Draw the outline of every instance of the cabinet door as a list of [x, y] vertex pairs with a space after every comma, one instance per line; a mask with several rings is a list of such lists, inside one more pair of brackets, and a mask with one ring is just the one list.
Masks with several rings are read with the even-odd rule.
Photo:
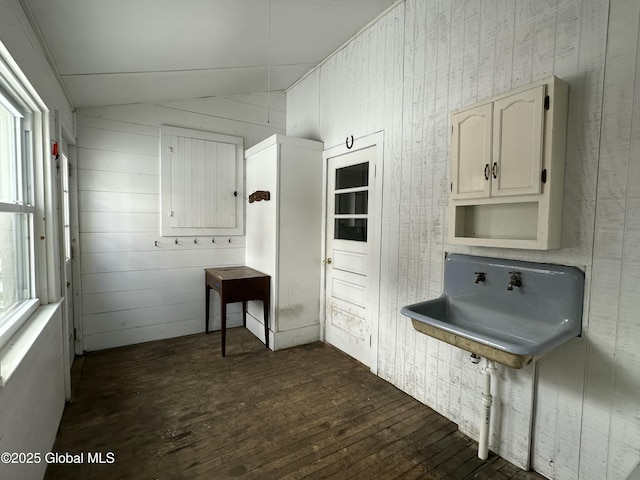
[[492, 139], [492, 104], [490, 103], [459, 112], [452, 116], [452, 127], [451, 178], [452, 184], [451, 197], [457, 199], [489, 197], [490, 191], [490, 176]]
[[538, 86], [523, 92], [498, 100], [494, 103], [493, 120], [494, 137], [493, 142], [493, 161], [491, 171], [492, 181], [491, 196], [504, 196], [534, 194], [539, 194], [541, 189], [542, 142], [544, 115], [544, 104], [545, 86]]
[[201, 131], [160, 125], [161, 195], [162, 212], [161, 219], [162, 236], [185, 236], [240, 235], [244, 232], [243, 205], [244, 168], [243, 155], [243, 138]]

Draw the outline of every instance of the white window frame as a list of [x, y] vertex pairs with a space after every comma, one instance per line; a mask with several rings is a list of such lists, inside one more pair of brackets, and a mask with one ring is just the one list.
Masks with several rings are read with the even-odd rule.
[[[28, 174], [26, 181], [27, 192], [22, 202], [14, 203], [0, 202], [0, 212], [24, 213], [29, 215], [29, 244], [28, 248], [30, 281], [29, 288], [29, 298], [19, 304], [0, 321], [0, 348], [9, 344], [16, 333], [33, 315], [41, 304], [45, 304], [58, 298], [49, 294], [55, 289], [55, 285], [51, 285], [48, 273], [48, 264], [55, 265], [55, 257], [48, 253], [55, 248], [54, 236], [49, 237], [46, 233], [51, 230], [54, 215], [49, 215], [45, 204], [47, 196], [46, 179], [51, 177], [50, 167], [47, 165], [49, 140], [49, 112], [46, 106], [4, 46], [0, 42], [0, 95], [4, 106], [11, 105], [23, 118], [21, 129], [22, 136], [27, 130], [30, 134], [22, 139], [21, 164], [29, 164], [22, 170]], [[3, 378], [5, 372], [1, 369]]]
[[[13, 153], [16, 164], [20, 167], [14, 171], [12, 180], [17, 186], [16, 198], [9, 202], [0, 201], [0, 213], [19, 214], [27, 216], [27, 232], [20, 232], [28, 237], [27, 250], [24, 255], [17, 256], [15, 262], [23, 262], [18, 270], [28, 272], [28, 283], [24, 286], [27, 291], [27, 299], [20, 301], [10, 310], [0, 315], [0, 346], [10, 339], [24, 322], [35, 310], [39, 303], [35, 297], [35, 288], [34, 247], [33, 236], [34, 228], [33, 219], [35, 212], [32, 190], [33, 184], [32, 168], [33, 162], [31, 145], [27, 145], [33, 137], [31, 130], [31, 112], [25, 109], [17, 97], [0, 84], [0, 105], [14, 117], [17, 131]], [[28, 262], [28, 265], [24, 266], [24, 261]], [[17, 277], [14, 282], [18, 281]]]
[[[161, 184], [162, 209], [161, 214], [161, 236], [185, 236], [242, 235], [244, 231], [244, 161], [243, 138], [239, 137], [176, 127], [161, 124], [160, 129]], [[222, 144], [233, 145], [235, 152], [235, 177], [233, 185], [225, 185], [225, 194], [229, 194], [229, 206], [233, 205], [234, 225], [230, 226], [212, 225], [208, 227], [177, 227], [171, 225], [171, 217], [176, 213], [172, 204], [172, 174], [173, 148], [171, 142], [172, 137], [202, 140]], [[197, 177], [193, 180], [201, 180], [203, 184], [193, 187], [204, 191], [216, 187], [203, 182], [210, 182], [206, 177], [199, 178]], [[215, 208], [215, 205], [209, 206]]]

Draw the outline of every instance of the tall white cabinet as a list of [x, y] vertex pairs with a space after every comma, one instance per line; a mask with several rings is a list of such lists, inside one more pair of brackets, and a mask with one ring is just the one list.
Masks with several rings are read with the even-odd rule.
[[[319, 326], [322, 220], [322, 159], [323, 143], [281, 135], [274, 135], [245, 151], [246, 166], [246, 193], [249, 197], [256, 192], [269, 192], [269, 199], [257, 200], [246, 204], [246, 265], [271, 276], [271, 309], [269, 319], [270, 345], [273, 351], [312, 342], [321, 339]], [[264, 322], [261, 302], [248, 302], [247, 313], [247, 328], [264, 342]]]

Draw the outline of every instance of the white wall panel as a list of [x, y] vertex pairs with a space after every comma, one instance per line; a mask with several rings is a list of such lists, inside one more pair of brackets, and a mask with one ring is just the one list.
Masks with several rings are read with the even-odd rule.
[[85, 315], [85, 335], [96, 335], [120, 331], [129, 328], [149, 327], [158, 324], [166, 324], [186, 319], [191, 320], [200, 319], [204, 326], [204, 309], [201, 301], [169, 305], [140, 307], [135, 309], [112, 311]]
[[85, 127], [82, 123], [78, 123], [77, 130], [78, 128], [77, 146], [80, 148], [88, 148], [96, 150], [102, 150], [113, 151], [121, 153], [133, 153], [153, 156], [157, 156], [159, 151], [159, 144], [157, 136], [147, 133], [130, 132], [116, 131], [104, 128], [98, 128], [89, 126]]
[[84, 232], [121, 232], [157, 232], [159, 227], [158, 221], [159, 213], [137, 213], [107, 212], [79, 212], [79, 222]]
[[[117, 152], [87, 148], [79, 149], [82, 156], [82, 166], [84, 169], [101, 171], [111, 171], [121, 173], [129, 173], [141, 175], [160, 175], [160, 167], [156, 162], [150, 161], [149, 155], [126, 152]], [[85, 122], [91, 119], [91, 117], [82, 116], [82, 121]]]
[[83, 212], [87, 212], [148, 213], [160, 214], [160, 196], [154, 193], [137, 193], [107, 192], [97, 191], [93, 191], [82, 191], [78, 192], [78, 201], [82, 206]]
[[[160, 236], [160, 192], [159, 125], [164, 124], [244, 137], [247, 147], [275, 133], [283, 133], [283, 95], [274, 94], [267, 117], [266, 98], [262, 95], [171, 102], [161, 105], [132, 105], [81, 110], [78, 115], [78, 161], [79, 211], [84, 349], [94, 350], [204, 331], [204, 267], [245, 264], [245, 237], [181, 237], [177, 239]], [[211, 328], [220, 329], [218, 294], [211, 292]], [[242, 325], [240, 307], [230, 304], [228, 319], [229, 326]]]
[[[159, 194], [159, 187], [160, 177], [155, 175], [150, 175], [141, 173], [137, 173], [97, 170], [84, 169], [81, 158], [83, 150], [79, 149], [77, 153], [79, 158], [78, 181], [78, 191], [103, 191], [125, 193], [150, 194]], [[151, 156], [147, 158], [148, 163], [155, 161], [157, 157]], [[82, 210], [83, 206], [78, 206]]]
[[[16, 355], [23, 355], [15, 369], [0, 390], [0, 432], [0, 451], [5, 452], [31, 452], [44, 454], [52, 450], [59, 424], [65, 404], [62, 325], [61, 303], [45, 305], [30, 319], [30, 324], [22, 330], [23, 336], [14, 342], [12, 348]], [[15, 463], [3, 462], [0, 466], [0, 477], [4, 480], [15, 480], [43, 478], [47, 462], [36, 463]], [[5, 359], [10, 356], [6, 349], [1, 353]], [[34, 330], [39, 332], [36, 338], [32, 338]], [[27, 329], [32, 333], [24, 333]]]
[[145, 326], [136, 326], [129, 328], [121, 328], [107, 333], [85, 335], [84, 342], [86, 351], [91, 351], [139, 343], [192, 334], [200, 331], [204, 329], [203, 319], [194, 319], [187, 321], [174, 321], [157, 325]]
[[197, 286], [201, 284], [196, 275], [202, 271], [199, 267], [194, 267], [190, 268], [183, 268], [165, 269], [160, 271], [156, 270], [138, 270], [119, 272], [100, 273], [88, 274], [83, 275], [83, 293], [85, 296], [98, 293], [117, 292], [146, 289], [157, 289], [162, 287], [172, 281], [177, 285], [182, 285], [189, 284], [191, 289], [197, 287], [194, 283], [197, 279]]
[[[631, 362], [637, 361], [640, 341], [637, 310], [640, 305], [637, 284], [629, 283], [637, 280], [638, 250], [630, 246], [636, 245], [640, 237], [636, 226], [638, 187], [633, 182], [637, 166], [638, 143], [640, 139], [637, 127], [640, 111], [640, 98], [637, 92], [640, 84], [639, 35], [640, 4], [630, 1], [611, 1], [610, 22], [606, 54], [606, 66], [602, 110], [602, 123], [595, 218], [595, 230], [591, 310], [584, 409], [582, 423], [583, 433], [579, 478], [624, 478], [634, 467], [640, 457], [640, 428], [638, 398], [640, 387], [640, 376]], [[633, 321], [629, 315], [631, 307], [637, 311]]]
[[[297, 137], [313, 140], [317, 140], [319, 129], [318, 122], [320, 118], [319, 111], [319, 97], [318, 93], [319, 89], [320, 74], [320, 70], [315, 70], [292, 90], [287, 95], [287, 102], [291, 107], [291, 114], [287, 113], [287, 123], [298, 132]], [[309, 117], [315, 119], [315, 122], [308, 122]], [[300, 122], [297, 121], [300, 116]]]
[[[385, 138], [380, 308], [379, 375], [458, 422], [463, 429], [476, 436], [481, 385], [477, 366], [469, 364], [466, 353], [432, 339], [418, 337], [399, 310], [406, 303], [440, 294], [445, 250], [577, 266], [586, 272], [584, 335], [540, 361], [535, 370], [501, 371], [496, 380], [496, 418], [490, 446], [511, 461], [526, 467], [532, 443], [532, 467], [552, 479], [625, 479], [640, 458], [640, 376], [637, 369], [640, 334], [638, 324], [640, 265], [637, 256], [640, 240], [640, 163], [636, 161], [640, 152], [639, 3], [630, 0], [466, 1], [406, 0], [287, 92], [287, 134], [311, 133], [329, 147], [382, 128]], [[449, 118], [451, 110], [554, 74], [570, 83], [570, 96], [562, 250], [534, 252], [446, 245], [444, 238], [448, 185]]]
[[83, 294], [83, 313], [87, 315], [91, 314], [125, 310], [130, 310], [134, 308], [144, 308], [152, 306], [197, 302], [202, 296], [202, 288], [196, 289], [197, 285], [193, 285], [194, 288], [182, 288], [171, 286], [165, 288], [132, 290], [116, 292], [102, 293], [89, 295]]
[[216, 265], [238, 265], [244, 263], [244, 249], [228, 249], [224, 251], [224, 255], [220, 255], [220, 251], [212, 247], [206, 250], [164, 250], [160, 249], [147, 252], [136, 252], [134, 256], [129, 252], [83, 254], [81, 270], [82, 274], [91, 273], [100, 273], [142, 270], [169, 269], [201, 266]]

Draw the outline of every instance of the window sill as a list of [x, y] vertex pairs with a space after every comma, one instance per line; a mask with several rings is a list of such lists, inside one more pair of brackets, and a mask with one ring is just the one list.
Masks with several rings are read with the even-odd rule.
[[4, 318], [0, 327], [0, 349], [7, 344], [26, 322], [36, 311], [40, 305], [39, 298], [26, 300]]
[[54, 316], [59, 308], [63, 300], [62, 299], [57, 302], [39, 307], [24, 323], [16, 333], [0, 350], [0, 388], [3, 388], [8, 382], [41, 334], [49, 322]]

